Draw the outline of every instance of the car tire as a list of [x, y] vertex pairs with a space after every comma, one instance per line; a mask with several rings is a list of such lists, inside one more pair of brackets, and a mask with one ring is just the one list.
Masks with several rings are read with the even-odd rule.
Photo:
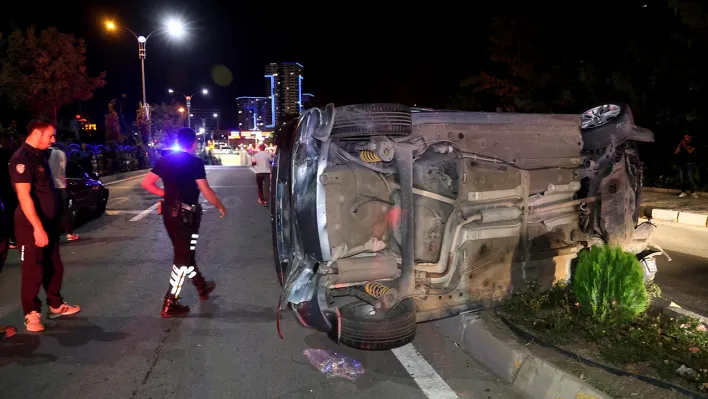
[[371, 305], [363, 301], [359, 301], [347, 304], [340, 309], [341, 321], [341, 329], [340, 342], [351, 347], [364, 350], [387, 350], [403, 346], [413, 341], [416, 333], [416, 321], [415, 302], [410, 298], [406, 298], [391, 309], [384, 317], [372, 317], [365, 314], [367, 310], [374, 309]]
[[270, 184], [270, 199], [271, 229], [272, 233], [275, 268], [279, 283], [283, 286], [288, 270], [290, 253], [288, 252], [291, 247], [290, 240], [292, 236], [290, 197], [290, 154], [278, 147], [271, 174]]
[[382, 135], [389, 136], [409, 136], [412, 132], [412, 118], [410, 108], [404, 105], [399, 104], [379, 103], [373, 103], [369, 104], [361, 104], [349, 105], [336, 108], [335, 117], [331, 133], [331, 137], [340, 139], [345, 138], [352, 138], [378, 136]]
[[626, 140], [633, 132], [635, 128], [633, 115], [629, 106], [623, 103], [613, 102], [591, 108], [581, 114], [581, 132], [584, 144], [583, 151], [592, 151], [608, 147], [613, 143], [620, 143]]
[[99, 217], [105, 213], [107, 207], [108, 197], [108, 192], [105, 192], [96, 210], [96, 216]]
[[77, 224], [79, 220], [79, 216], [78, 209], [73, 199], [69, 197], [69, 201], [68, 208], [70, 222], [72, 226], [77, 226]]

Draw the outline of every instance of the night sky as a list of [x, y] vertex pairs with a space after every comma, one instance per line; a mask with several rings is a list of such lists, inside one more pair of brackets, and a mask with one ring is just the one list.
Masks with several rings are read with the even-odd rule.
[[[320, 103], [395, 102], [426, 107], [445, 107], [452, 92], [462, 79], [478, 73], [487, 55], [489, 21], [494, 10], [483, 10], [477, 5], [453, 6], [450, 1], [417, 7], [411, 3], [392, 3], [330, 2], [320, 4], [293, 2], [285, 6], [277, 6], [278, 2], [255, 1], [251, 2], [183, 1], [155, 2], [154, 1], [82, 1], [54, 2], [39, 7], [33, 2], [26, 3], [34, 8], [13, 10], [8, 22], [6, 15], [0, 28], [4, 32], [34, 24], [39, 28], [51, 26], [86, 39], [89, 71], [93, 75], [106, 70], [108, 83], [86, 105], [93, 120], [102, 124], [107, 102], [125, 92], [129, 105], [141, 100], [140, 69], [136, 39], [129, 32], [109, 33], [104, 29], [103, 20], [111, 19], [142, 35], [161, 27], [168, 16], [176, 16], [189, 23], [189, 34], [184, 40], [176, 41], [164, 36], [152, 36], [147, 43], [146, 76], [148, 101], [152, 103], [177, 99], [168, 95], [167, 88], [190, 93], [206, 86], [213, 94], [208, 98], [193, 99], [194, 108], [221, 108], [224, 129], [234, 125], [236, 113], [234, 98], [238, 96], [261, 96], [265, 94], [264, 65], [270, 62], [295, 61], [304, 65], [304, 91], [315, 95]], [[560, 9], [547, 6], [557, 12], [552, 14], [536, 7], [532, 12], [547, 15], [549, 22], [559, 27], [552, 44], [554, 49], [579, 48], [581, 43], [569, 35], [570, 30], [588, 32], [600, 26], [590, 20], [578, 20], [583, 14], [569, 9], [563, 18]], [[217, 64], [224, 64], [233, 73], [233, 82], [227, 87], [220, 87], [212, 81], [210, 69]], [[611, 24], [612, 15], [626, 27], [627, 19], [611, 13], [603, 20]], [[134, 118], [132, 108], [126, 118]], [[67, 107], [65, 114], [74, 111]]]
[[[32, 24], [39, 28], [51, 26], [86, 39], [89, 73], [94, 75], [101, 71], [107, 71], [106, 84], [86, 105], [94, 120], [101, 123], [109, 100], [124, 94], [137, 105], [141, 98], [140, 71], [136, 39], [128, 32], [108, 33], [101, 22], [109, 18], [142, 36], [159, 27], [168, 16], [178, 16], [189, 23], [188, 37], [180, 41], [163, 36], [152, 36], [147, 43], [146, 76], [148, 102], [171, 101], [167, 87], [189, 94], [205, 86], [212, 92], [210, 97], [193, 99], [193, 108], [220, 108], [226, 127], [235, 121], [235, 96], [265, 96], [264, 65], [271, 62], [294, 61], [304, 65], [304, 91], [315, 94], [319, 102], [349, 103], [394, 101], [432, 107], [446, 105], [449, 94], [461, 79], [475, 72], [473, 65], [482, 54], [472, 55], [460, 49], [460, 34], [469, 37], [466, 49], [484, 49], [486, 24], [483, 19], [467, 18], [464, 24], [454, 22], [454, 17], [411, 11], [408, 16], [396, 15], [396, 7], [375, 12], [364, 6], [349, 8], [332, 3], [327, 6], [304, 7], [294, 2], [289, 6], [276, 7], [274, 2], [234, 2], [196, 1], [144, 2], [124, 1], [98, 2], [73, 1], [52, 3], [30, 11], [14, 12], [10, 21], [4, 20], [0, 29], [6, 32], [16, 27], [24, 28]], [[220, 87], [211, 80], [211, 67], [224, 64], [233, 73], [233, 82], [227, 87]]]

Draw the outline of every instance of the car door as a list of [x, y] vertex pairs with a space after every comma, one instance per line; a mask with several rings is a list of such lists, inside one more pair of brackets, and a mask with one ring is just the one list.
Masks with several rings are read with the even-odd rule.
[[79, 212], [85, 207], [92, 208], [92, 192], [91, 187], [87, 184], [88, 176], [78, 164], [72, 161], [68, 161], [66, 170], [67, 186], [69, 196], [72, 201], [75, 210]]

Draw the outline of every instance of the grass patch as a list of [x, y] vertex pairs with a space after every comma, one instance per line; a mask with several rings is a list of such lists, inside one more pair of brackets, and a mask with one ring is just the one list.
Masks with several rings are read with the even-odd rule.
[[[646, 365], [663, 379], [695, 391], [708, 391], [708, 333], [706, 326], [696, 319], [686, 318], [674, 319], [644, 311], [629, 319], [625, 311], [607, 312], [600, 310], [602, 317], [598, 317], [598, 312], [582, 305], [570, 285], [557, 282], [551, 290], [541, 291], [537, 283], [530, 283], [525, 290], [509, 299], [500, 311], [509, 320], [543, 340], [571, 351], [580, 345], [592, 348], [594, 360], [634, 373], [636, 364]], [[653, 283], [644, 288], [647, 300], [660, 294], [660, 290]], [[621, 306], [610, 299], [608, 309], [618, 310]], [[693, 370], [680, 376], [675, 371], [682, 367]]]

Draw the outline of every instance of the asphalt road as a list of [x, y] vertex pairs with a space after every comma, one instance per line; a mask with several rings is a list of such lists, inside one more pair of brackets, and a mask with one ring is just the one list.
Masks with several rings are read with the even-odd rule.
[[[434, 322], [419, 325], [416, 341], [401, 351], [364, 352], [336, 345], [324, 335], [300, 326], [290, 313], [283, 313], [281, 324], [284, 340], [278, 338], [275, 321], [279, 287], [273, 267], [268, 209], [257, 204], [255, 178], [249, 168], [208, 167], [208, 179], [231, 213], [220, 221], [217, 210], [206, 206], [197, 251], [198, 264], [207, 278], [214, 278], [219, 284], [211, 300], [200, 303], [191, 285], [183, 289], [183, 302], [193, 307], [189, 318], [162, 320], [159, 314], [162, 299], [168, 287], [172, 258], [169, 240], [159, 217], [151, 208], [157, 199], [140, 188], [138, 178], [110, 185], [111, 197], [106, 214], [77, 228], [82, 240], [62, 245], [61, 252], [66, 267], [63, 292], [66, 301], [83, 306], [78, 315], [51, 321], [43, 318], [48, 330], [42, 333], [25, 333], [19, 301], [19, 255], [13, 251], [0, 278], [0, 324], [16, 324], [21, 334], [0, 342], [0, 398], [315, 398], [449, 398], [514, 398], [509, 387], [485, 371], [481, 366], [438, 333]], [[355, 383], [339, 378], [327, 378], [309, 364], [302, 351], [308, 348], [334, 349], [363, 363], [366, 372]]]
[[665, 250], [673, 258], [670, 263], [664, 256], [656, 257], [658, 269], [655, 281], [662, 289], [662, 296], [675, 302], [682, 307], [708, 317], [708, 228], [683, 226], [675, 223], [653, 221], [657, 226], [652, 239]]

